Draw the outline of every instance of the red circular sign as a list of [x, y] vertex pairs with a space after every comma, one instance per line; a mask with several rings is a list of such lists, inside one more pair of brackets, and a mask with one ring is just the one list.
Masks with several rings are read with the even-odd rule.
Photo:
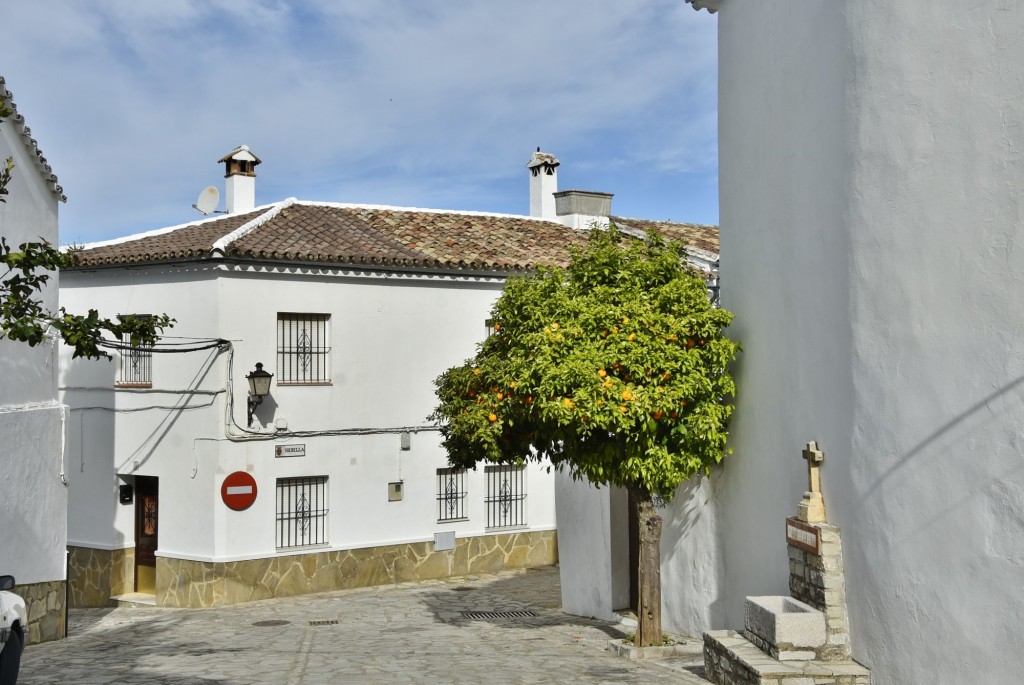
[[257, 494], [257, 486], [254, 477], [246, 471], [237, 471], [230, 474], [224, 479], [221, 489], [222, 500], [231, 510], [240, 511], [247, 509], [255, 502]]

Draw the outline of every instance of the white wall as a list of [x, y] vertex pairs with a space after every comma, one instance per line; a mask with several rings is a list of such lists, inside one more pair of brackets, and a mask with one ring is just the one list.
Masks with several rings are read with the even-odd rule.
[[[23, 342], [0, 341], [0, 427], [0, 574], [14, 574], [19, 584], [58, 580], [65, 578], [66, 491], [61, 481], [62, 461], [62, 409], [57, 401], [55, 347], [47, 343], [32, 349]], [[57, 197], [43, 181], [12, 120], [0, 122], [0, 163], [12, 156], [15, 164], [5, 203], [0, 204], [0, 233], [15, 250], [23, 242], [45, 240], [57, 244]], [[42, 302], [49, 310], [57, 309], [57, 277], [55, 273], [50, 284], [42, 294]]]
[[[68, 273], [64, 292], [69, 308], [93, 302], [112, 312], [167, 313], [179, 320], [172, 336], [229, 339], [233, 346], [234, 419], [240, 428], [246, 421], [246, 376], [258, 362], [277, 377], [276, 330], [278, 312], [327, 313], [331, 318], [331, 384], [309, 386], [272, 385], [271, 394], [255, 412], [263, 427], [285, 419], [290, 431], [364, 430], [368, 435], [279, 435], [273, 440], [229, 440], [224, 427], [226, 393], [194, 395], [188, 404], [198, 408], [175, 411], [160, 408], [184, 401], [175, 391], [193, 387], [206, 394], [225, 390], [230, 355], [154, 355], [153, 391], [112, 391], [112, 370], [73, 362], [64, 378], [68, 402], [99, 442], [72, 446], [73, 461], [85, 454], [86, 473], [74, 475], [72, 509], [88, 515], [72, 516], [72, 544], [121, 546], [134, 540], [130, 507], [115, 506], [117, 473], [160, 477], [160, 535], [158, 555], [205, 560], [248, 559], [275, 555], [275, 487], [278, 477], [329, 476], [329, 548], [349, 548], [434, 539], [434, 532], [454, 530], [459, 537], [488, 533], [484, 503], [486, 486], [483, 466], [466, 476], [468, 521], [437, 523], [437, 468], [448, 466], [438, 431], [425, 419], [436, 403], [432, 381], [446, 369], [472, 355], [485, 334], [485, 319], [501, 288], [501, 281], [292, 270], [283, 274], [225, 268], [207, 272], [148, 269]], [[553, 477], [537, 464], [527, 468], [526, 520], [531, 531], [555, 528]], [[221, 503], [220, 488], [225, 475], [238, 470], [251, 472], [260, 492], [253, 506], [238, 513]], [[304, 444], [305, 457], [274, 458], [277, 444]], [[387, 501], [387, 483], [404, 480], [404, 500]], [[99, 405], [113, 394], [115, 411], [82, 409], [84, 401]], [[403, 452], [396, 429], [412, 428], [411, 449]]]
[[[207, 498], [196, 499], [184, 507], [164, 506], [181, 492], [201, 485], [212, 489], [212, 475], [218, 461], [217, 440], [225, 439], [222, 422], [225, 356], [209, 350], [184, 354], [153, 354], [152, 389], [114, 389], [120, 360], [116, 351], [113, 360], [70, 360], [70, 350], [65, 350], [60, 389], [70, 409], [68, 453], [70, 488], [69, 544], [105, 549], [134, 546], [134, 506], [118, 504], [117, 488], [135, 475], [160, 476], [161, 513], [161, 546], [180, 537], [207, 555], [214, 552], [214, 536], [209, 523], [213, 505]], [[213, 271], [145, 270], [68, 271], [63, 274], [61, 300], [68, 311], [82, 313], [92, 306], [108, 317], [124, 314], [168, 314], [178, 320], [174, 328], [167, 331], [166, 342], [181, 343], [189, 339], [217, 338], [216, 284]]]
[[732, 445], [736, 450], [715, 486], [725, 583], [713, 594], [679, 597], [687, 606], [723, 602], [725, 626], [740, 625], [742, 596], [785, 591], [786, 569], [782, 518], [793, 512], [806, 478], [799, 448], [813, 438], [826, 450], [823, 487], [829, 518], [842, 529], [854, 656], [872, 669], [874, 683], [1018, 682], [1024, 663], [1018, 637], [1024, 608], [1024, 469], [1021, 462], [1024, 361], [1021, 218], [1024, 213], [1024, 128], [1021, 111], [1024, 14], [1013, 0], [986, 0], [971, 4], [873, 0], [764, 3], [757, 0], [727, 0], [720, 11], [720, 152], [723, 302], [737, 314], [734, 332], [744, 345]]
[[629, 528], [628, 493], [620, 488], [605, 486], [598, 488], [586, 480], [574, 481], [568, 473], [559, 471], [555, 481], [559, 559], [561, 582], [562, 609], [567, 613], [607, 620], [619, 619], [618, 610], [630, 607]]

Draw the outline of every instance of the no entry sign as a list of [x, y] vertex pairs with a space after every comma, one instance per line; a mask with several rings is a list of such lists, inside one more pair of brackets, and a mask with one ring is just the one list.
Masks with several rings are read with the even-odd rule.
[[247, 509], [255, 502], [257, 494], [257, 487], [256, 482], [252, 475], [243, 471], [237, 471], [230, 474], [224, 479], [221, 489], [222, 500], [231, 510], [240, 511]]

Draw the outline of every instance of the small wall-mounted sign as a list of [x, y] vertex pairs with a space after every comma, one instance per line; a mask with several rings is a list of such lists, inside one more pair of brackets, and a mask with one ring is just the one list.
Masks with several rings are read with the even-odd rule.
[[279, 458], [284, 457], [302, 457], [306, 456], [306, 449], [305, 444], [293, 444], [289, 445], [279, 445], [275, 446], [275, 457]]
[[801, 521], [796, 518], [786, 518], [786, 535], [787, 543], [805, 551], [818, 555], [821, 555], [821, 532], [819, 528]]

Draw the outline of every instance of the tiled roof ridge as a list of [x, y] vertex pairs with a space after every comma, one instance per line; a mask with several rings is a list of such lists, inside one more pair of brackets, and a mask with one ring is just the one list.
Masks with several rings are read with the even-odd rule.
[[283, 210], [297, 203], [297, 198], [291, 197], [271, 206], [269, 211], [265, 212], [214, 242], [212, 246], [212, 251], [224, 253], [229, 245], [233, 242], [262, 226], [275, 217]]
[[[116, 238], [77, 245], [73, 248], [80, 250], [87, 250], [97, 248], [108, 247], [146, 238], [167, 234], [182, 229], [222, 220], [231, 215], [218, 214], [208, 216], [203, 219], [183, 223], [172, 226], [155, 229]], [[252, 211], [258, 211], [272, 208], [276, 203], [254, 207]], [[68, 249], [73, 246], [64, 245], [61, 249]]]
[[13, 99], [13, 95], [6, 86], [5, 78], [0, 74], [0, 104], [6, 103], [12, 111], [12, 115], [6, 119], [13, 124], [34, 161], [34, 165], [51, 192], [62, 202], [66, 202], [67, 198], [59, 184], [57, 177], [41, 151], [36, 140], [32, 138], [30, 128], [26, 125], [24, 116], [19, 113], [16, 104]]
[[373, 211], [413, 212], [418, 213], [482, 217], [515, 219], [559, 224], [559, 222], [547, 218], [507, 213], [487, 212], [483, 211], [410, 207], [385, 205], [320, 201], [295, 200], [294, 205], [311, 206], [344, 209], [363, 209]]
[[635, 217], [630, 217], [615, 215], [608, 217], [613, 220], [631, 221], [649, 223], [656, 223], [673, 224], [683, 226], [703, 227], [712, 228], [718, 228], [717, 224], [707, 224], [691, 222], [684, 222]]

